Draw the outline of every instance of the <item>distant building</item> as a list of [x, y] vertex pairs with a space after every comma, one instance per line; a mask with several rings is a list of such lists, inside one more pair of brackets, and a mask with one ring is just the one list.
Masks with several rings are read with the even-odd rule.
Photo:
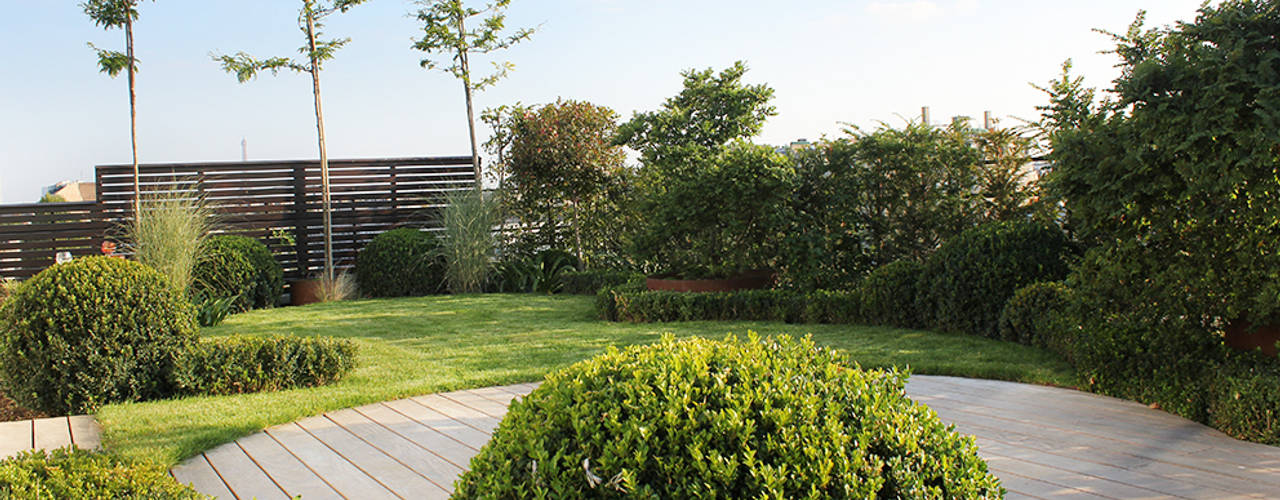
[[795, 141], [794, 141], [789, 144], [789, 149], [792, 151], [798, 151], [809, 148], [813, 145], [809, 140], [804, 138], [801, 138]]
[[96, 185], [92, 183], [77, 181], [63, 181], [56, 184], [44, 188], [42, 196], [55, 196], [66, 202], [88, 201], [92, 201], [96, 200]]

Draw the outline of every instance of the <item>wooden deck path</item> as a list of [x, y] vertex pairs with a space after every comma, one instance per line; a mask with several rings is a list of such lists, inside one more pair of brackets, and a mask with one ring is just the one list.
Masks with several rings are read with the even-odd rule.
[[[993, 381], [917, 375], [910, 378], [907, 394], [934, 409], [944, 421], [955, 424], [959, 432], [976, 436], [982, 455], [1009, 491], [1008, 498], [1134, 499], [1157, 498], [1221, 499], [1280, 498], [1280, 448], [1241, 442], [1206, 427], [1136, 403], [1071, 390]], [[513, 398], [530, 392], [534, 383], [429, 395], [337, 411], [275, 427], [216, 448], [173, 468], [175, 478], [219, 499], [283, 499], [300, 494], [305, 499], [448, 498], [453, 483], [488, 439]]]
[[85, 449], [98, 449], [101, 443], [101, 428], [92, 416], [82, 416], [58, 417], [6, 422], [0, 422], [0, 459], [12, 457], [23, 451], [35, 449], [49, 450], [73, 445]]

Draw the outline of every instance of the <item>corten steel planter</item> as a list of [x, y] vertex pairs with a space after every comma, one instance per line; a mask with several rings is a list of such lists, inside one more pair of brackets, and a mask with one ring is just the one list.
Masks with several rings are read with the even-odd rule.
[[774, 281], [774, 272], [768, 270], [747, 272], [737, 276], [723, 279], [673, 279], [663, 276], [647, 277], [646, 282], [648, 290], [674, 291], [681, 292], [720, 292], [761, 289], [768, 287]]
[[1268, 325], [1258, 326], [1255, 330], [1251, 323], [1241, 319], [1237, 319], [1228, 325], [1225, 332], [1225, 341], [1228, 346], [1238, 350], [1249, 351], [1260, 348], [1264, 354], [1273, 357], [1277, 357], [1277, 348], [1276, 343], [1280, 341], [1280, 325]]
[[320, 280], [314, 279], [307, 279], [305, 280], [296, 280], [290, 282], [290, 303], [294, 306], [298, 306], [320, 302], [320, 290], [321, 284]]

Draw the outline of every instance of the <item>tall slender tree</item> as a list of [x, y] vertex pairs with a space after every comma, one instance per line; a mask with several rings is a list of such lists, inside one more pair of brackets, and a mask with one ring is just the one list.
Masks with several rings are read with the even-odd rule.
[[132, 166], [134, 186], [134, 218], [141, 219], [137, 136], [136, 92], [135, 87], [137, 60], [134, 53], [133, 24], [139, 17], [137, 6], [140, 0], [88, 0], [80, 4], [83, 10], [99, 27], [106, 30], [123, 29], [125, 36], [125, 52], [113, 51], [99, 48], [91, 43], [87, 45], [97, 53], [100, 70], [113, 78], [118, 76], [122, 71], [127, 73], [130, 108], [130, 121]]
[[[427, 57], [421, 60], [421, 67], [428, 69], [438, 69], [453, 75], [463, 83], [465, 96], [473, 166], [477, 181], [477, 190], [480, 186], [481, 173], [473, 109], [473, 94], [491, 86], [507, 75], [514, 65], [506, 61], [493, 63], [495, 72], [479, 79], [472, 78], [470, 58], [474, 54], [485, 54], [507, 48], [531, 37], [535, 30], [531, 28], [517, 30], [509, 35], [504, 35], [505, 25], [505, 10], [512, 0], [497, 0], [480, 9], [465, 7], [462, 0], [416, 0], [420, 7], [415, 15], [422, 24], [423, 36], [413, 44], [413, 48], [427, 53]], [[481, 17], [478, 23], [467, 23], [472, 17]], [[474, 27], [468, 30], [468, 24]]]
[[214, 59], [221, 64], [225, 71], [235, 74], [239, 82], [243, 83], [253, 79], [261, 72], [269, 71], [274, 75], [283, 69], [310, 74], [312, 84], [321, 170], [322, 194], [322, 220], [324, 236], [324, 278], [330, 283], [334, 278], [332, 243], [331, 202], [329, 173], [320, 83], [320, 75], [324, 62], [332, 59], [339, 49], [350, 42], [351, 38], [333, 39], [322, 39], [323, 20], [332, 14], [344, 12], [368, 0], [303, 0], [298, 19], [298, 25], [305, 37], [305, 45], [298, 50], [304, 55], [303, 61], [284, 57], [274, 57], [266, 59], [257, 59], [242, 51], [234, 55], [213, 55]]

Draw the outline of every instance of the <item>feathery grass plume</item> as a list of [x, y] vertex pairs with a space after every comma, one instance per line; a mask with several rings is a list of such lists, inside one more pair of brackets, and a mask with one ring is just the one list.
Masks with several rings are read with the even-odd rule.
[[177, 184], [172, 188], [141, 193], [142, 217], [136, 217], [130, 220], [125, 227], [125, 238], [129, 243], [135, 260], [156, 270], [168, 277], [182, 292], [189, 292], [193, 283], [193, 270], [198, 260], [202, 257], [206, 239], [215, 225], [214, 211], [195, 187], [194, 182]]
[[445, 196], [446, 205], [441, 211], [440, 217], [443, 228], [439, 251], [446, 261], [445, 281], [452, 293], [476, 293], [481, 291], [492, 266], [492, 257], [497, 241], [494, 229], [501, 220], [495, 201], [477, 190], [466, 189], [448, 192]]
[[322, 274], [319, 280], [319, 288], [317, 292], [317, 297], [320, 302], [346, 301], [357, 296], [357, 285], [354, 276], [345, 271], [340, 271], [331, 279]]

